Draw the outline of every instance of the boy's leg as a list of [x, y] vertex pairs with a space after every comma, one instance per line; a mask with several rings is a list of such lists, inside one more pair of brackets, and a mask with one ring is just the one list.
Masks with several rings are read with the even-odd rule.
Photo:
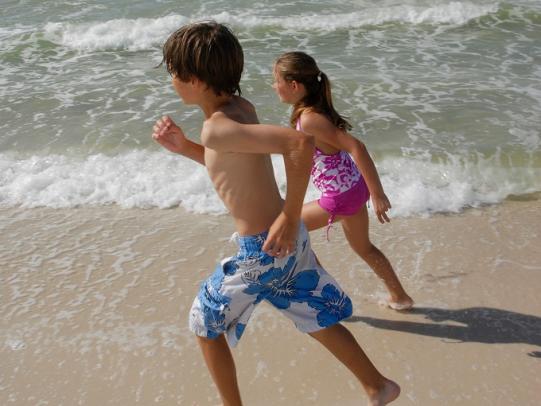
[[394, 382], [384, 377], [375, 367], [366, 355], [352, 334], [342, 324], [337, 324], [309, 334], [323, 345], [356, 376], [363, 386], [367, 393], [370, 401], [369, 406], [382, 406], [388, 404], [398, 397], [401, 388]]
[[413, 304], [413, 299], [406, 293], [399, 280], [390, 263], [383, 253], [376, 247], [371, 242], [369, 238], [369, 221], [366, 206], [363, 206], [355, 215], [340, 217], [345, 235], [351, 247], [370, 267], [385, 284], [391, 296], [389, 306], [401, 310], [409, 309]]
[[242, 405], [240, 394], [237, 381], [235, 364], [229, 347], [223, 333], [215, 339], [210, 339], [203, 337], [197, 337], [209, 371], [218, 389], [224, 406], [238, 406]]

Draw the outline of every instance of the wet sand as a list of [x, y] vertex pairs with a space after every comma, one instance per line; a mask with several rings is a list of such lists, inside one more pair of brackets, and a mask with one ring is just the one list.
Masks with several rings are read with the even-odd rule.
[[[215, 405], [220, 403], [193, 337], [187, 328], [187, 312], [202, 279], [212, 270], [219, 259], [234, 253], [234, 245], [228, 242], [233, 229], [229, 217], [198, 215], [179, 210], [128, 210], [112, 207], [71, 209], [0, 209], [0, 405]], [[418, 303], [411, 313], [399, 313], [378, 304], [386, 297], [382, 283], [350, 250], [338, 225], [331, 230], [331, 243], [326, 243], [322, 229], [312, 233], [312, 244], [321, 261], [349, 293], [354, 305], [354, 315], [346, 323], [380, 371], [402, 385], [402, 396], [392, 405], [541, 405], [541, 200], [538, 195], [450, 215], [436, 215], [426, 218], [393, 219], [391, 225], [372, 224], [372, 240], [388, 255], [404, 285]], [[245, 405], [366, 405], [364, 393], [352, 375], [309, 337], [296, 331], [289, 321], [264, 302], [255, 313], [234, 353]]]

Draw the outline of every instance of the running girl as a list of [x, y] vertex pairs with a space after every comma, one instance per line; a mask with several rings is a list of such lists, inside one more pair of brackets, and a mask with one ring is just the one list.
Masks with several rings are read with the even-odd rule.
[[288, 52], [278, 58], [274, 66], [274, 88], [281, 101], [294, 107], [289, 121], [292, 127], [315, 137], [316, 145], [311, 173], [314, 185], [322, 192], [319, 200], [305, 204], [302, 210], [302, 219], [309, 231], [321, 228], [327, 225], [327, 234], [331, 224], [336, 221], [340, 221], [349, 244], [353, 249], [383, 281], [390, 294], [388, 306], [396, 310], [405, 310], [413, 307], [413, 300], [405, 291], [387, 258], [369, 239], [369, 224], [366, 203], [371, 197], [376, 216], [382, 224], [390, 221], [387, 215], [391, 205], [383, 190], [376, 168], [364, 144], [348, 133], [352, 126], [333, 108], [330, 82], [327, 76], [320, 70], [312, 57], [302, 52]]

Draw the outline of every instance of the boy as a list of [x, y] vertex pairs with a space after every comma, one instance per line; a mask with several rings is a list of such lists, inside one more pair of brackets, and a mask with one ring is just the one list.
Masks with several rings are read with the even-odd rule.
[[[325, 346], [357, 376], [367, 392], [371, 406], [388, 404], [399, 395], [398, 385], [382, 376], [370, 362], [350, 332], [337, 322], [352, 315], [351, 301], [336, 282], [318, 263], [311, 249], [306, 228], [300, 222], [300, 214], [309, 177], [314, 141], [311, 137], [287, 128], [259, 124], [254, 107], [240, 96], [239, 82], [243, 68], [243, 53], [238, 39], [224, 26], [211, 21], [184, 26], [170, 36], [164, 45], [163, 61], [172, 77], [172, 84], [184, 103], [199, 105], [205, 116], [201, 134], [201, 144], [190, 141], [168, 116], [156, 121], [152, 135], [155, 140], [168, 149], [205, 165], [216, 190], [235, 221], [239, 251], [235, 256], [223, 260], [214, 273], [203, 283], [190, 312], [190, 329], [196, 334], [206, 362], [224, 405], [242, 405], [236, 377], [235, 366], [228, 344], [236, 345], [253, 310], [260, 301], [267, 300], [293, 321], [298, 329], [309, 334]], [[285, 162], [287, 186], [285, 203], [281, 198], [275, 181], [270, 153], [282, 154]]]

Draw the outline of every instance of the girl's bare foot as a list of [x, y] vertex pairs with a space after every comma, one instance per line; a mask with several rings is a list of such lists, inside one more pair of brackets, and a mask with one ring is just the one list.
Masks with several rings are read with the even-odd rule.
[[392, 381], [385, 378], [385, 383], [382, 389], [371, 395], [369, 395], [369, 406], [383, 406], [394, 401], [398, 397], [400, 393], [400, 389], [399, 385]]
[[414, 302], [408, 295], [406, 298], [399, 300], [395, 300], [389, 299], [386, 304], [390, 308], [394, 310], [401, 311], [408, 310], [412, 308], [414, 304]]

